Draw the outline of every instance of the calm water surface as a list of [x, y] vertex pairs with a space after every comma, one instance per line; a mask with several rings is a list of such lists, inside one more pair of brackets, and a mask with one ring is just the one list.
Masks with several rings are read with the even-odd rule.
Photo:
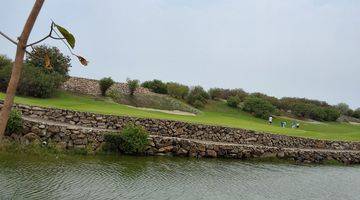
[[258, 163], [233, 160], [173, 158], [165, 157], [155, 157], [99, 156], [95, 157], [77, 156], [71, 156], [60, 158], [15, 155], [0, 155], [0, 199], [119, 199], [144, 199], [148, 200], [179, 199], [187, 200], [196, 199], [222, 199], [229, 200], [233, 199], [258, 200], [266, 199], [281, 200], [316, 199], [333, 200], [345, 199], [360, 200], [360, 167], [332, 166], [303, 166], [287, 164]]

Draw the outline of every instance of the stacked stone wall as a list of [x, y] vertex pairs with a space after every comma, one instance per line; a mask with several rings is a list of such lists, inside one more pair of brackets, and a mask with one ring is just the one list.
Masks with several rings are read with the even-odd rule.
[[84, 112], [51, 108], [43, 108], [34, 106], [16, 105], [15, 107], [22, 112], [24, 116], [69, 124], [92, 128], [112, 130], [121, 130], [123, 126], [129, 123], [134, 123], [143, 126], [151, 135], [155, 135], [169, 137], [174, 137], [188, 139], [193, 139], [205, 141], [223, 142], [239, 144], [258, 145], [273, 147], [289, 148], [320, 149], [347, 150], [360, 150], [360, 142], [330, 141], [288, 136], [261, 132], [237, 128], [232, 128], [220, 126], [214, 126], [167, 120], [140, 118], [125, 116], [106, 115]]
[[[90, 95], [97, 96], [101, 95], [101, 92], [98, 80], [84, 78], [74, 77], [70, 77], [69, 80], [64, 83], [61, 87], [62, 90], [68, 91], [76, 93]], [[120, 92], [125, 94], [129, 93], [127, 84], [125, 83], [115, 83], [111, 88], [111, 89], [115, 89]], [[151, 92], [147, 89], [147, 88], [139, 87], [137, 89], [135, 93], [146, 94]]]

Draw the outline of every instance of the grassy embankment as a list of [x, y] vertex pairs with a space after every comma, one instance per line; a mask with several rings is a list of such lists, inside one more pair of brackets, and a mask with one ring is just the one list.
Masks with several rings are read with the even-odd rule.
[[[360, 125], [353, 125], [345, 123], [319, 123], [301, 122], [301, 126], [299, 129], [283, 128], [279, 127], [280, 121], [287, 121], [290, 125], [291, 119], [282, 118], [274, 120], [274, 125], [271, 126], [264, 120], [259, 119], [239, 110], [228, 107], [224, 102], [216, 101], [211, 102], [203, 109], [201, 113], [196, 116], [186, 116], [170, 114], [153, 111], [147, 111], [129, 107], [125, 105], [118, 104], [108, 99], [104, 99], [85, 96], [81, 96], [63, 92], [60, 92], [56, 97], [49, 99], [41, 99], [25, 97], [16, 97], [15, 101], [17, 103], [41, 106], [46, 107], [52, 107], [105, 114], [122, 115], [141, 117], [152, 118], [178, 120], [188, 122], [215, 125], [220, 125], [254, 130], [280, 134], [303, 137], [333, 140], [337, 140], [360, 141]], [[4, 99], [4, 94], [0, 92], [0, 99]]]

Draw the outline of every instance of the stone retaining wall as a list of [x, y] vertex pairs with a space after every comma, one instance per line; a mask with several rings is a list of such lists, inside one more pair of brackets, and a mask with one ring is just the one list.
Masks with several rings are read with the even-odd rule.
[[[149, 139], [149, 145], [146, 151], [146, 155], [165, 155], [170, 154], [179, 156], [200, 157], [218, 157], [244, 159], [266, 157], [277, 157], [283, 159], [290, 159], [297, 162], [308, 163], [316, 163], [331, 160], [336, 160], [343, 163], [350, 164], [355, 164], [360, 162], [360, 152], [335, 150], [301, 149], [296, 149], [276, 147], [257, 146], [251, 145], [210, 142], [181, 138], [152, 135]], [[58, 124], [50, 124], [29, 120], [24, 120], [25, 135], [19, 135], [13, 134], [11, 138], [27, 144], [35, 141], [55, 144], [57, 148], [66, 149], [88, 149], [96, 152], [104, 142], [104, 135], [105, 130], [90, 128], [80, 128], [75, 126], [71, 126]]]
[[[70, 79], [62, 85], [61, 89], [72, 92], [81, 94], [92, 95], [96, 96], [101, 95], [101, 92], [98, 80], [84, 78], [74, 77], [70, 77]], [[115, 88], [122, 93], [127, 94], [129, 93], [127, 84], [125, 83], [116, 83], [110, 88]], [[140, 87], [139, 87], [137, 89], [135, 93], [139, 93], [146, 94], [151, 92], [146, 88]]]
[[204, 125], [169, 120], [151, 119], [122, 116], [104, 115], [91, 113], [49, 108], [43, 108], [31, 106], [17, 105], [15, 106], [26, 116], [60, 122], [87, 127], [115, 130], [121, 130], [124, 125], [130, 122], [144, 126], [146, 130], [148, 130], [151, 135], [155, 135], [188, 139], [194, 139], [206, 141], [223, 142], [254, 145], [260, 145], [272, 147], [291, 148], [320, 149], [351, 150], [360, 150], [360, 142], [351, 142], [331, 141], [311, 139], [281, 135], [258, 132], [244, 129]]

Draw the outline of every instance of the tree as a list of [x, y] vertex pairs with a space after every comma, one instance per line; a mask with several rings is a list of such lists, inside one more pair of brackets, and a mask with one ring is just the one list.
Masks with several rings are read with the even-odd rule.
[[155, 79], [151, 81], [146, 81], [140, 85], [142, 86], [142, 87], [150, 89], [152, 92], [160, 94], [167, 94], [167, 87], [166, 83], [165, 83], [160, 80]]
[[275, 110], [275, 108], [269, 101], [259, 97], [252, 95], [245, 98], [244, 103], [243, 110], [251, 113], [256, 117], [267, 119]]
[[234, 108], [237, 108], [240, 102], [240, 98], [237, 96], [230, 96], [227, 100], [227, 105]]
[[345, 103], [340, 103], [336, 105], [336, 107], [340, 112], [342, 115], [346, 115], [350, 109], [349, 107], [350, 106]]
[[[84, 58], [73, 53], [70, 48], [74, 48], [75, 44], [75, 39], [73, 35], [64, 28], [52, 22], [51, 25], [49, 34], [40, 40], [29, 44], [27, 44], [29, 36], [31, 32], [45, 0], [36, 0], [33, 7], [23, 28], [23, 30], [17, 42], [2, 32], [0, 30], [0, 34], [12, 43], [16, 45], [17, 47], [15, 58], [13, 65], [11, 76], [7, 89], [4, 103], [0, 113], [0, 142], [2, 141], [11, 110], [14, 100], [14, 98], [21, 74], [25, 53], [28, 53], [31, 57], [31, 53], [26, 50], [27, 47], [32, 47], [37, 44], [49, 38], [55, 39], [63, 41], [70, 51], [72, 55], [76, 56], [83, 65], [87, 65], [88, 61]], [[51, 67], [51, 60], [48, 54], [44, 58], [45, 67]], [[51, 33], [55, 33], [58, 37], [54, 37]], [[54, 28], [55, 28], [61, 33], [59, 34], [57, 33]], [[63, 36], [61, 38], [60, 34]]]
[[354, 111], [353, 116], [353, 117], [358, 118], [360, 119], [360, 108], [358, 108]]
[[169, 95], [175, 98], [181, 99], [185, 99], [189, 92], [189, 88], [188, 86], [173, 82], [169, 82], [168, 84], [167, 82], [167, 89], [168, 95]]
[[130, 96], [133, 96], [136, 90], [139, 86], [139, 80], [132, 80], [128, 78], [127, 81], [127, 83], [129, 91]]
[[108, 89], [115, 83], [112, 79], [113, 78], [110, 77], [106, 78], [102, 78], [99, 82], [101, 93], [102, 96], [105, 96]]

